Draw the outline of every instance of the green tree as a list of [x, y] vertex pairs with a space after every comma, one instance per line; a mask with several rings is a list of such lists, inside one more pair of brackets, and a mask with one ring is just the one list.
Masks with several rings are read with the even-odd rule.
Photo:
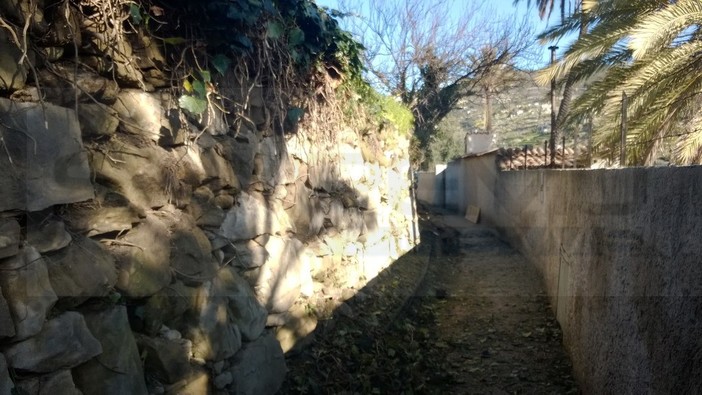
[[[479, 83], [488, 70], [499, 64], [508, 64], [529, 46], [528, 33], [525, 23], [515, 25], [513, 20], [496, 21], [490, 19], [471, 2], [448, 0], [427, 1], [423, 0], [390, 0], [361, 2], [342, 1], [340, 7], [345, 14], [366, 15], [366, 17], [351, 19], [344, 25], [357, 36], [366, 48], [365, 63], [371, 82], [382, 91], [400, 98], [413, 112], [415, 121], [415, 134], [426, 158], [432, 158], [430, 144], [440, 121], [456, 106], [460, 99], [477, 94], [481, 91]], [[482, 56], [481, 50], [486, 47], [494, 49], [490, 57]], [[362, 13], [359, 7], [366, 7]]]
[[592, 27], [568, 48], [562, 59], [541, 74], [542, 83], [553, 78], [561, 79], [568, 75], [575, 81], [584, 81], [595, 76], [599, 76], [573, 104], [573, 110], [568, 116], [568, 122], [575, 122], [595, 112], [603, 119], [597, 127], [596, 145], [606, 154], [618, 150], [622, 92], [628, 96], [627, 163], [639, 165], [652, 164], [660, 152], [664, 141], [673, 141], [675, 145], [675, 162], [688, 164], [702, 162], [702, 132], [699, 113], [702, 108], [702, 37], [702, 2], [695, 0], [604, 0], [584, 2], [581, 15], [571, 16], [543, 36], [554, 37], [587, 23]]
[[476, 84], [477, 89], [475, 94], [483, 100], [483, 126], [484, 132], [489, 134], [493, 132], [493, 102], [496, 97], [523, 82], [523, 78], [521, 78], [516, 67], [509, 61], [498, 62], [496, 59], [498, 49], [488, 45], [481, 48], [479, 56], [487, 61], [488, 66], [482, 69]]

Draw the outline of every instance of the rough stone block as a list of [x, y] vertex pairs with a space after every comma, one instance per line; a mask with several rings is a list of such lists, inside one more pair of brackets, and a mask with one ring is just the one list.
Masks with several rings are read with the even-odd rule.
[[355, 242], [360, 236], [364, 229], [364, 212], [356, 208], [349, 208], [344, 210], [337, 227], [340, 232], [342, 238], [350, 242]]
[[155, 375], [161, 381], [171, 384], [187, 378], [191, 370], [189, 359], [191, 350], [191, 344], [189, 340], [182, 339], [170, 340], [162, 338], [152, 338], [141, 335], [137, 338], [141, 356], [145, 354], [145, 369], [147, 373]]
[[309, 182], [314, 189], [322, 189], [328, 192], [334, 191], [338, 188], [340, 177], [337, 165], [332, 160], [325, 158], [318, 158], [313, 162], [308, 165]]
[[256, 299], [255, 295], [248, 282], [238, 275], [234, 269], [230, 267], [226, 267], [219, 272], [216, 280], [217, 288], [221, 290], [222, 294], [221, 296], [227, 298], [233, 320], [239, 328], [244, 341], [251, 341], [258, 337], [263, 331], [266, 323], [267, 311]]
[[213, 199], [195, 194], [186, 209], [188, 214], [195, 218], [197, 225], [210, 228], [217, 228], [221, 226], [225, 218], [225, 212], [219, 207], [215, 205]]
[[315, 195], [313, 197], [311, 191], [307, 188], [303, 182], [298, 181], [295, 185], [297, 190], [295, 194], [295, 204], [287, 210], [300, 238], [307, 239], [317, 235], [322, 228], [324, 223], [324, 215], [321, 204]]
[[47, 21], [44, 15], [43, 5], [36, 8], [36, 4], [28, 0], [4, 0], [0, 2], [0, 10], [5, 18], [6, 17], [16, 24], [22, 24], [29, 20], [29, 25], [30, 31], [39, 35], [40, 36], [47, 32], [49, 28]]
[[96, 394], [117, 395], [126, 394], [143, 395], [147, 394], [142, 365], [136, 343], [130, 328], [125, 306], [114, 306], [106, 310], [98, 311], [84, 311], [86, 325], [100, 344], [103, 352], [94, 358], [77, 367], [73, 371], [77, 387], [86, 394]]
[[8, 303], [7, 302], [2, 294], [2, 290], [0, 287], [0, 338], [8, 337], [12, 337], [16, 335], [14, 324]]
[[12, 394], [15, 387], [9, 373], [8, 368], [7, 362], [3, 354], [0, 354], [0, 393], [5, 394]]
[[271, 395], [276, 393], [282, 384], [287, 370], [283, 352], [280, 345], [272, 333], [268, 332], [252, 342], [245, 343], [241, 350], [231, 360], [231, 366], [229, 370], [233, 377], [232, 383], [228, 388], [229, 393], [238, 395], [251, 394]]
[[44, 253], [59, 250], [69, 245], [72, 240], [71, 235], [66, 231], [64, 223], [61, 221], [42, 218], [45, 216], [39, 216], [39, 218], [34, 218], [30, 215], [28, 220], [29, 224], [27, 231], [27, 242], [34, 247], [41, 253]]
[[19, 253], [20, 235], [21, 229], [19, 223], [13, 219], [7, 220], [0, 220], [0, 259], [13, 256]]
[[259, 140], [254, 132], [243, 128], [235, 138], [226, 139], [221, 141], [223, 156], [231, 163], [232, 167], [238, 178], [240, 185], [245, 189], [249, 186], [253, 174], [254, 158], [259, 146]]
[[238, 204], [229, 210], [220, 229], [220, 234], [225, 237], [233, 241], [252, 239], [263, 234], [270, 234], [283, 233], [289, 230], [293, 230], [293, 226], [287, 213], [278, 205], [269, 206], [263, 197], [253, 195], [243, 192], [238, 199]]
[[231, 208], [234, 204], [235, 201], [234, 196], [224, 193], [219, 193], [214, 199], [214, 203], [219, 207], [223, 209], [227, 209]]
[[59, 370], [59, 371], [48, 374], [21, 380], [17, 382], [17, 387], [22, 395], [84, 395], [81, 391], [76, 388], [70, 370]]
[[170, 236], [170, 265], [177, 275], [187, 284], [192, 285], [191, 283], [198, 285], [215, 277], [218, 266], [212, 254], [212, 245], [203, 231], [197, 227], [194, 219], [181, 211], [174, 211], [167, 213], [160, 211], [159, 213], [167, 224]]
[[360, 148], [355, 147], [349, 144], [341, 144], [338, 148], [338, 150], [340, 157], [339, 165], [340, 169], [339, 171], [342, 176], [342, 179], [348, 182], [352, 185], [359, 183], [364, 175], [365, 162]]
[[203, 369], [197, 369], [192, 372], [183, 385], [176, 385], [170, 388], [166, 391], [166, 395], [199, 395], [212, 393], [210, 386], [210, 377], [207, 371]]
[[126, 120], [122, 127], [128, 132], [146, 137], [157, 143], [158, 143], [161, 136], [161, 129], [169, 126], [168, 120], [165, 114], [160, 101], [155, 95], [139, 90], [123, 90], [118, 96], [117, 100], [113, 106], [119, 115], [121, 119]]
[[163, 147], [170, 147], [184, 144], [189, 137], [191, 125], [186, 120], [185, 122], [181, 120], [181, 113], [179, 109], [170, 109], [166, 111], [165, 115], [168, 121], [169, 126], [161, 129], [161, 136], [159, 140], [159, 145]]
[[214, 282], [207, 282], [201, 287], [198, 297], [197, 320], [186, 333], [186, 337], [193, 342], [193, 356], [207, 361], [220, 361], [231, 357], [241, 348], [241, 334], [239, 328], [233, 321], [228, 302]]
[[27, 247], [17, 256], [5, 261], [0, 265], [3, 269], [0, 273], [0, 285], [10, 308], [14, 322], [16, 334], [15, 340], [25, 339], [40, 332], [45, 321], [47, 313], [58, 299], [51, 285], [46, 263], [39, 253], [33, 247]]
[[144, 210], [163, 207], [171, 200], [179, 197], [181, 187], [177, 179], [178, 170], [176, 165], [178, 161], [174, 154], [148, 142], [140, 141], [138, 137], [126, 135], [117, 135], [107, 143], [103, 145], [101, 150], [92, 152], [91, 159], [91, 165], [99, 179], [104, 179], [103, 183], [112, 187], [115, 191], [123, 196], [133, 205]]
[[87, 157], [83, 149], [77, 116], [73, 110], [48, 104], [18, 103], [0, 97], [0, 121], [12, 129], [3, 131], [4, 145], [7, 151], [0, 156], [0, 167], [7, 170], [0, 173], [0, 211], [16, 209], [32, 211], [38, 211], [53, 205], [84, 201], [95, 197]]
[[275, 335], [284, 353], [295, 352], [301, 351], [306, 345], [310, 344], [313, 339], [314, 333], [318, 322], [316, 316], [308, 312], [303, 305], [298, 304], [291, 309], [288, 320], [280, 327], [276, 329]]
[[117, 117], [117, 111], [101, 103], [85, 103], [79, 105], [79, 118], [81, 125], [82, 135], [86, 137], [95, 137], [110, 136], [115, 133], [119, 124], [119, 120]]
[[93, 297], [102, 297], [108, 294], [117, 282], [117, 270], [114, 258], [101, 244], [83, 236], [77, 236], [72, 244], [66, 248], [53, 254], [48, 255], [44, 258], [47, 262], [50, 281], [55, 292], [60, 299], [59, 303], [65, 307], [76, 306]]
[[248, 270], [257, 268], [263, 265], [268, 257], [268, 253], [265, 248], [255, 241], [250, 239], [249, 241], [236, 243], [226, 248], [232, 260], [232, 265], [243, 270]]
[[82, 315], [75, 312], [67, 312], [47, 322], [41, 332], [31, 338], [12, 345], [3, 351], [11, 368], [40, 373], [53, 372], [62, 369], [68, 369], [76, 366], [102, 353], [102, 348], [99, 341], [92, 335], [86, 326]]
[[10, 34], [3, 28], [0, 32], [0, 91], [12, 91], [20, 89], [25, 85], [28, 72], [28, 68], [24, 65], [18, 64], [23, 52], [12, 42]]
[[144, 332], [152, 336], [157, 334], [163, 325], [170, 327], [179, 327], [184, 325], [184, 316], [187, 311], [196, 307], [196, 302], [197, 292], [196, 288], [187, 287], [181, 281], [177, 281], [167, 286], [151, 297], [148, 300], [144, 306]]
[[171, 277], [170, 257], [171, 255], [168, 228], [159, 218], [151, 214], [139, 225], [130, 231], [115, 244], [111, 248], [116, 258], [119, 271], [117, 287], [130, 297], [137, 298], [151, 296], [170, 283]]
[[133, 225], [140, 222], [139, 211], [132, 207], [111, 207], [102, 206], [98, 207], [69, 207], [65, 216], [67, 222], [73, 230], [79, 231], [89, 237], [100, 235], [113, 232], [123, 232], [132, 229]]
[[220, 183], [221, 188], [232, 188], [240, 190], [241, 186], [232, 166], [233, 165], [218, 153], [222, 150], [220, 146], [207, 149], [201, 149], [200, 154], [200, 158], [207, 179], [210, 180], [218, 179]]
[[[94, 103], [95, 100], [102, 103], [109, 104], [114, 103], [119, 92], [119, 87], [115, 79], [102, 77], [91, 70], [87, 70], [79, 66], [77, 71], [74, 62], [56, 62], [52, 64], [51, 72], [47, 69], [42, 69], [38, 70], [39, 78], [42, 82], [42, 90], [45, 95], [44, 101], [54, 103], [64, 106], [71, 107], [75, 105], [76, 95], [79, 102], [84, 103]], [[74, 82], [78, 89], [74, 89]]]
[[267, 261], [262, 267], [254, 288], [259, 301], [270, 313], [279, 313], [287, 311], [300, 296], [301, 285], [312, 281], [309, 265], [305, 265], [300, 258], [303, 253], [304, 246], [298, 239], [290, 238], [270, 237], [266, 245], [266, 249], [269, 255]]
[[279, 137], [271, 136], [263, 139], [259, 145], [261, 162], [259, 165], [261, 167], [253, 172], [258, 176], [258, 180], [269, 186], [273, 187], [280, 184], [282, 185], [294, 183], [297, 177], [296, 170], [291, 158], [288, 154], [285, 144], [281, 141]]

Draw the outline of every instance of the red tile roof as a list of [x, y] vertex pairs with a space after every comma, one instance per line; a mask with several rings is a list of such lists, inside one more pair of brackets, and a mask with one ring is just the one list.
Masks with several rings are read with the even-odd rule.
[[[524, 170], [526, 161], [526, 169], [548, 168], [550, 161], [550, 150], [545, 151], [543, 147], [527, 147], [526, 154], [524, 148], [501, 148], [497, 150], [497, 165], [500, 170]], [[572, 148], [565, 148], [565, 155], [562, 148], [556, 148], [555, 168], [575, 168], [577, 163], [577, 168], [583, 168], [588, 167], [588, 159], [587, 148], [579, 145], [576, 156], [576, 150]]]

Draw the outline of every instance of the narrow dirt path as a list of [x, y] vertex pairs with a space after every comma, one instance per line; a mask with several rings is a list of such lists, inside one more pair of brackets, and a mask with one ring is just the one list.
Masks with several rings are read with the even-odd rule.
[[[536, 272], [521, 255], [497, 238], [491, 229], [472, 224], [460, 217], [433, 212], [423, 212], [422, 244], [418, 251], [401, 258], [389, 271], [363, 291], [369, 298], [348, 301], [354, 312], [352, 318], [343, 313], [317, 335], [312, 345], [303, 354], [288, 358], [289, 375], [281, 393], [348, 394], [555, 394], [578, 393], [570, 363], [561, 345], [561, 333]], [[409, 289], [417, 290], [410, 299], [393, 297]]]
[[434, 328], [435, 346], [443, 349], [445, 365], [449, 367], [447, 379], [431, 388], [437, 392], [475, 394], [509, 394], [513, 393], [556, 394], [577, 393], [577, 387], [572, 376], [572, 368], [562, 346], [560, 329], [548, 304], [548, 299], [536, 271], [519, 253], [498, 239], [492, 229], [473, 224], [460, 217], [435, 213], [434, 223], [441, 228], [454, 230], [443, 240], [442, 251], [433, 260], [422, 287], [408, 313], [407, 318]]

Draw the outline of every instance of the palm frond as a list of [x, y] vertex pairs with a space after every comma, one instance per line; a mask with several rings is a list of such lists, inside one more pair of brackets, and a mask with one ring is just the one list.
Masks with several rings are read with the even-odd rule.
[[[665, 48], [646, 59], [642, 59], [640, 63], [644, 65], [624, 83], [628, 92], [635, 92], [656, 81], [665, 80], [667, 76], [682, 69], [686, 69], [699, 58], [702, 51], [702, 41], [694, 41], [681, 44], [680, 46], [672, 48]], [[694, 74], [696, 70], [686, 70]]]
[[643, 17], [634, 27], [631, 32], [631, 38], [629, 45], [633, 52], [634, 59], [641, 59], [651, 53], [662, 49], [670, 45], [673, 40], [682, 32], [689, 27], [702, 23], [702, 3], [698, 0], [680, 0], [672, 3], [659, 10], [651, 13]]
[[583, 22], [583, 15], [580, 13], [574, 13], [568, 17], [561, 23], [548, 28], [547, 30], [537, 35], [537, 40], [543, 45], [556, 40], [580, 29]]

